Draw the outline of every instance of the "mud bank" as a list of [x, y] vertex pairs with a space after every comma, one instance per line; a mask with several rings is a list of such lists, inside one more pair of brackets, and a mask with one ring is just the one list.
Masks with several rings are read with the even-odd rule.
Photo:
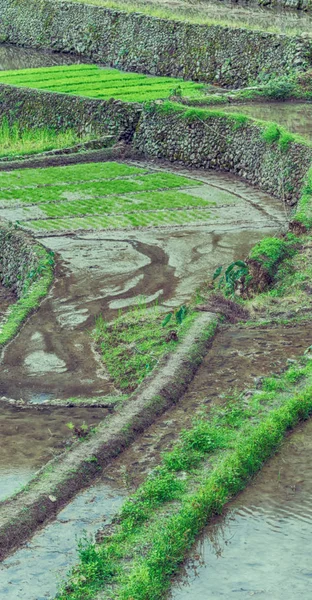
[[125, 478], [134, 489], [140, 485], [149, 472], [160, 462], [161, 453], [171, 448], [182, 429], [187, 429], [191, 426], [194, 415], [204, 407], [211, 408], [223, 403], [225, 398], [245, 390], [249, 393], [256, 388], [262, 377], [266, 377], [273, 373], [280, 373], [288, 366], [287, 360], [296, 360], [309, 347], [311, 340], [310, 328], [304, 324], [292, 326], [265, 326], [253, 329], [236, 326], [219, 330], [185, 394], [180, 399], [178, 405], [172, 407], [152, 425], [142, 433], [134, 443], [104, 471], [104, 480], [114, 485], [121, 485]]
[[202, 25], [157, 18], [138, 13], [130, 13], [79, 3], [31, 0], [27, 5], [13, 0], [0, 0], [0, 34], [2, 41], [28, 46], [75, 53], [90, 57], [93, 61], [101, 62], [124, 69], [160, 75], [180, 76], [184, 78], [219, 83], [226, 86], [240, 87], [257, 78], [260, 73], [275, 73], [280, 76], [293, 70], [305, 70], [311, 63], [311, 43], [309, 39], [243, 29], [233, 29], [216, 25]]
[[[140, 431], [142, 431], [173, 403], [177, 402], [186, 387], [192, 379], [207, 350], [216, 327], [216, 316], [209, 313], [203, 313], [195, 321], [174, 354], [160, 360], [152, 375], [146, 378], [128, 402], [105, 422], [100, 424], [96, 433], [81, 444], [76, 444], [70, 451], [58, 457], [32, 481], [24, 491], [1, 505], [0, 526], [0, 553], [1, 559], [28, 538], [39, 526], [56, 513], [80, 490], [89, 485], [98, 473], [100, 469], [132, 442]], [[48, 497], [52, 495], [53, 501]]]
[[308, 598], [310, 594], [311, 568], [309, 557], [311, 550], [311, 518], [310, 501], [312, 489], [312, 473], [311, 469], [312, 447], [311, 440], [312, 424], [311, 420], [300, 426], [290, 435], [277, 455], [264, 466], [261, 472], [244, 492], [239, 495], [229, 506], [224, 516], [215, 519], [206, 529], [190, 555], [180, 576], [175, 582], [170, 599], [175, 600], [203, 600], [208, 597], [214, 599], [235, 597], [240, 600], [257, 595], [264, 598], [273, 598], [277, 600], [291, 600], [295, 597]]

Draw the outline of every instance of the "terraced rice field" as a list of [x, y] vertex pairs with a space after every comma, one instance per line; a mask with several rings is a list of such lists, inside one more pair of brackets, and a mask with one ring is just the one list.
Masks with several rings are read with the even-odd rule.
[[60, 66], [9, 71], [0, 72], [0, 83], [12, 85], [19, 87], [24, 87], [101, 99], [113, 98], [129, 102], [142, 102], [168, 98], [175, 95], [199, 96], [203, 91], [205, 85], [170, 77], [152, 77], [142, 74], [121, 72], [116, 69], [104, 69], [95, 65], [79, 64], [78, 65]]
[[208, 209], [217, 205], [215, 201], [191, 193], [194, 188], [199, 189], [202, 184], [196, 180], [172, 173], [159, 172], [120, 163], [95, 163], [43, 169], [32, 169], [7, 173], [0, 173], [0, 206], [4, 217], [16, 221], [16, 212], [21, 225], [35, 231], [107, 229], [169, 225], [182, 225], [188, 223], [198, 223], [209, 220], [212, 216]]

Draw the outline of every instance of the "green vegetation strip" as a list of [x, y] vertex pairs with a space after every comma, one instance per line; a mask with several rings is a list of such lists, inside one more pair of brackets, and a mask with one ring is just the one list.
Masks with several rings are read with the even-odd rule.
[[174, 95], [198, 96], [204, 89], [204, 85], [176, 78], [162, 77], [150, 77], [141, 74], [121, 72], [115, 69], [102, 69], [95, 65], [65, 65], [62, 69], [58, 67], [43, 68], [0, 72], [0, 83], [12, 85], [19, 87], [25, 87], [48, 91], [105, 99], [113, 98], [131, 102], [141, 102], [168, 98]]
[[69, 147], [92, 138], [86, 135], [80, 138], [72, 129], [66, 129], [66, 131], [57, 131], [47, 128], [21, 129], [17, 121], [11, 126], [5, 117], [0, 124], [0, 158], [20, 156], [28, 154], [34, 154], [47, 151]]
[[21, 296], [16, 303], [9, 307], [8, 312], [3, 323], [0, 326], [0, 346], [2, 346], [14, 337], [21, 325], [30, 313], [38, 307], [42, 298], [46, 295], [53, 280], [53, 270], [54, 264], [53, 253], [48, 251], [42, 245], [35, 245], [32, 250], [37, 254], [38, 262], [36, 268], [29, 271], [25, 281]]
[[[197, 314], [194, 310], [181, 309], [176, 314], [183, 314], [183, 320], [179, 321], [179, 317], [164, 323], [164, 315], [157, 305], [153, 308], [147, 310], [143, 302], [136, 307], [121, 315], [112, 322], [105, 322], [101, 316], [97, 319], [94, 334], [94, 338], [101, 352], [103, 360], [111, 378], [117, 387], [124, 392], [132, 392], [139, 384], [153, 369], [161, 356], [174, 350], [178, 343], [195, 319]], [[176, 336], [172, 337], [169, 333], [175, 330]]]
[[86, 163], [56, 167], [40, 168], [15, 170], [10, 172], [0, 172], [0, 193], [7, 188], [25, 188], [39, 186], [47, 186], [77, 183], [87, 181], [103, 181], [116, 178], [130, 177], [146, 173], [146, 169], [140, 168], [122, 163], [114, 162], [103, 162], [99, 163]]
[[263, 387], [247, 400], [243, 395], [234, 398], [224, 406], [198, 418], [191, 429], [182, 432], [180, 438], [171, 451], [164, 454], [161, 465], [153, 471], [132, 497], [127, 500], [115, 521], [116, 525], [114, 533], [105, 537], [100, 545], [87, 542], [80, 544], [80, 564], [74, 568], [70, 578], [58, 596], [59, 600], [90, 600], [102, 589], [101, 599], [132, 600], [159, 600], [164, 597], [171, 580], [197, 536], [211, 517], [222, 512], [224, 505], [234, 496], [243, 489], [250, 479], [279, 446], [287, 430], [294, 427], [299, 420], [308, 418], [312, 411], [312, 368], [311, 357], [308, 350], [308, 355], [295, 365], [290, 367], [281, 377], [264, 379]]

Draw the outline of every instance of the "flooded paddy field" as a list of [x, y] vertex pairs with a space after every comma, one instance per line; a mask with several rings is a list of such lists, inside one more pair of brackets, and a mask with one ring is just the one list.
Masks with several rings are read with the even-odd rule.
[[91, 427], [96, 427], [108, 414], [107, 408], [91, 408], [73, 407], [69, 409], [64, 407], [43, 407], [39, 409], [34, 407], [13, 406], [1, 401], [0, 406], [0, 432], [1, 444], [0, 467], [0, 502], [17, 491], [49, 460], [70, 446], [73, 439], [73, 430], [67, 426], [70, 423], [79, 428], [83, 423]]
[[312, 140], [312, 103], [278, 102], [260, 103], [254, 102], [249, 104], [241, 104], [234, 106], [225, 106], [223, 110], [229, 113], [242, 113], [247, 115], [256, 119], [278, 123], [291, 132], [299, 135], [309, 140]]
[[189, 300], [199, 285], [212, 275], [216, 267], [246, 255], [253, 244], [270, 232], [277, 232], [284, 226], [285, 216], [282, 206], [270, 197], [231, 177], [186, 170], [168, 172], [150, 165], [127, 165], [123, 163], [102, 163], [41, 170], [32, 169], [0, 174], [0, 218], [17, 221], [56, 254], [56, 277], [54, 285], [38, 311], [23, 327], [18, 337], [8, 345], [1, 357], [2, 372], [0, 395], [33, 403], [40, 397], [50, 399], [115, 395], [116, 391], [94, 349], [90, 333], [99, 314], [110, 320], [119, 310], [135, 305], [143, 298], [147, 305], [157, 302], [164, 307], [178, 306]]
[[242, 600], [251, 597], [268, 598], [276, 600], [292, 600], [300, 597], [306, 599], [311, 596], [311, 563], [310, 559], [312, 547], [311, 536], [312, 452], [312, 420], [296, 428], [295, 432], [289, 436], [276, 456], [272, 458], [246, 490], [237, 497], [228, 507], [224, 516], [216, 518], [206, 529], [192, 551], [179, 578], [175, 581], [169, 600], [198, 600], [232, 598]]

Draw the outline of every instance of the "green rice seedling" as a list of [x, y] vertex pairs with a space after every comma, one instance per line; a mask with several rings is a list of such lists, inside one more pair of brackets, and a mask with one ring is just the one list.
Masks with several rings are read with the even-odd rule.
[[10, 125], [6, 117], [0, 124], [0, 158], [21, 155], [38, 153], [58, 148], [58, 149], [70, 146], [88, 140], [90, 136], [79, 137], [73, 130], [69, 129], [65, 131], [55, 131], [54, 129], [45, 127], [39, 128], [30, 128], [32, 129], [21, 128], [17, 122]]
[[123, 163], [111, 162], [106, 162], [102, 163], [86, 163], [57, 167], [51, 167], [39, 169], [28, 169], [16, 170], [9, 172], [0, 172], [0, 190], [7, 188], [17, 187], [48, 186], [46, 185], [77, 183], [81, 181], [98, 181], [120, 177], [134, 176], [146, 173], [146, 169], [131, 166]]
[[192, 209], [190, 210], [166, 211], [167, 210], [145, 212], [116, 214], [112, 215], [106, 214], [105, 216], [101, 215], [72, 218], [45, 219], [30, 220], [21, 222], [22, 226], [35, 230], [58, 230], [103, 229], [119, 229], [136, 227], [159, 226], [180, 225], [202, 223], [209, 221], [210, 215], [207, 210]]

